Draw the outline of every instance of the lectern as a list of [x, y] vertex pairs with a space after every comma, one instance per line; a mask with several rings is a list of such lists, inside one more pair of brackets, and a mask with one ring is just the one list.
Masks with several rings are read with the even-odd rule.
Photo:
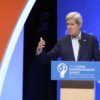
[[100, 62], [96, 62], [84, 61], [74, 62], [76, 61], [52, 61], [51, 64], [51, 80], [60, 80], [60, 99], [58, 100], [95, 100], [95, 81], [96, 81], [100, 80]]

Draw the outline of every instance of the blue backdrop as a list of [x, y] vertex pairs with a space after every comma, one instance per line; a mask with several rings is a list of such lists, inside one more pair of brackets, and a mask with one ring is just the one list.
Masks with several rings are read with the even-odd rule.
[[[78, 11], [80, 14], [81, 12], [81, 14], [83, 18], [83, 22], [82, 31], [89, 32], [87, 33], [94, 34], [96, 36], [97, 36], [99, 43], [100, 41], [100, 25], [99, 27], [100, 21], [100, 0], [57, 0], [57, 21], [58, 25], [57, 23], [58, 26], [57, 27], [58, 39], [64, 37], [67, 32], [65, 17], [66, 15], [67, 14], [72, 11]], [[100, 96], [99, 94], [100, 90], [100, 82], [96, 82], [96, 85], [95, 86], [96, 88], [95, 95], [96, 93], [95, 100], [99, 100]], [[59, 87], [59, 83], [58, 81], [58, 85]], [[58, 97], [59, 99], [59, 96]]]

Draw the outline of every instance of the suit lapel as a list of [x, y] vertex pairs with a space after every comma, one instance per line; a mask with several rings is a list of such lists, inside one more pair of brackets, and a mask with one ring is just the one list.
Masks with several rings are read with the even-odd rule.
[[71, 60], [74, 61], [75, 61], [74, 53], [73, 50], [72, 43], [70, 35], [69, 34], [66, 38], [66, 44], [67, 42], [66, 46], [67, 44], [69, 48], [68, 47], [70, 54]]
[[87, 39], [85, 34], [83, 32], [81, 36], [81, 41], [79, 51], [78, 57], [78, 61], [80, 61], [83, 55], [84, 50], [85, 52], [84, 48], [86, 48], [87, 44], [86, 46]]

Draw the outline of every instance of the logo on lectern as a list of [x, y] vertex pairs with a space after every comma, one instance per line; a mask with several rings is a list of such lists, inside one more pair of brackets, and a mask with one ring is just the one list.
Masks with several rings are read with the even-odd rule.
[[61, 63], [57, 66], [57, 70], [59, 73], [61, 78], [64, 78], [65, 76], [66, 71], [67, 73], [68, 67], [65, 63]]

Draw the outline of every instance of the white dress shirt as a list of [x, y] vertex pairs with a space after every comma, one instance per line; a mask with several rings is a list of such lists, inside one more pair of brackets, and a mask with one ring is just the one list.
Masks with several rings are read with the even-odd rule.
[[76, 62], [78, 59], [79, 54], [79, 50], [80, 46], [79, 41], [81, 38], [81, 31], [78, 36], [74, 38], [71, 39], [72, 43], [73, 51], [75, 59]]

